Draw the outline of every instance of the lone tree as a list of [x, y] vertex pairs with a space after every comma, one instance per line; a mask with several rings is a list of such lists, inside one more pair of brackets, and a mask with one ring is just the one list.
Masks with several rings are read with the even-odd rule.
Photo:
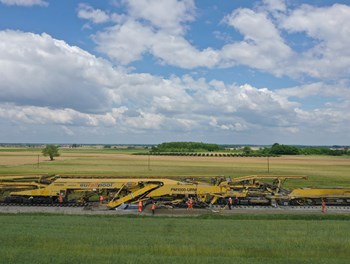
[[47, 146], [42, 150], [42, 152], [44, 156], [49, 156], [51, 161], [54, 160], [54, 157], [57, 157], [61, 155], [58, 153], [58, 146], [57, 146], [50, 144], [49, 145], [45, 145]]

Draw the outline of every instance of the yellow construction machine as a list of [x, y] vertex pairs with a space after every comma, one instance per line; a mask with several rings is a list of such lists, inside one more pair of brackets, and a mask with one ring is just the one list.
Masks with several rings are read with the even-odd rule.
[[306, 176], [253, 176], [234, 178], [215, 177], [206, 181], [186, 180], [179, 180], [164, 178], [113, 178], [95, 177], [89, 178], [85, 177], [37, 176], [0, 177], [0, 200], [4, 203], [39, 204], [47, 204], [82, 205], [94, 201], [99, 201], [99, 197], [103, 197], [103, 201], [107, 208], [112, 209], [120, 207], [124, 208], [141, 200], [144, 205], [156, 201], [159, 206], [180, 207], [185, 207], [187, 199], [191, 197], [194, 202], [194, 207], [208, 207], [214, 205], [226, 205], [229, 197], [234, 198], [235, 204], [246, 205], [301, 205], [320, 204], [323, 198], [330, 204], [339, 204], [346, 205], [350, 204], [350, 188], [301, 188], [290, 190], [283, 187], [283, 183], [288, 179], [306, 179]]

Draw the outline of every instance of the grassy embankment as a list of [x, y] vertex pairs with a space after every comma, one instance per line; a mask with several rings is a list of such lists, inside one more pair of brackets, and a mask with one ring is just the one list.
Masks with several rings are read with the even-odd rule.
[[1, 263], [161, 263], [318, 263], [347, 263], [350, 258], [350, 239], [348, 235], [350, 231], [350, 217], [346, 216], [246, 216], [183, 218], [145, 217], [81, 216], [44, 215], [28, 214], [24, 215], [0, 215], [0, 224], [2, 228], [0, 243]]

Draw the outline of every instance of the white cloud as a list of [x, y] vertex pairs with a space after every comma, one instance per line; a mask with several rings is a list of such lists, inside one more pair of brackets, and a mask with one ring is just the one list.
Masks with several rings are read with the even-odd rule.
[[[334, 83], [335, 88], [331, 89], [331, 85], [320, 82], [304, 87], [294, 87], [277, 91], [266, 88], [256, 88], [249, 84], [243, 85], [228, 84], [219, 80], [195, 79], [187, 74], [181, 77], [174, 76], [168, 79], [150, 74], [129, 73], [122, 68], [115, 67], [106, 61], [96, 57], [83, 50], [53, 38], [46, 34], [39, 35], [14, 31], [0, 31], [0, 128], [6, 122], [20, 127], [36, 126], [57, 126], [72, 137], [82, 132], [78, 128], [88, 127], [83, 134], [103, 134], [106, 130], [127, 135], [140, 133], [170, 135], [186, 133], [194, 135], [206, 134], [218, 138], [225, 133], [229, 133], [263, 131], [267, 133], [273, 129], [301, 136], [307, 129], [312, 130], [313, 126], [321, 127], [328, 123], [328, 119], [332, 117], [332, 128], [336, 127], [343, 131], [340, 127], [350, 121], [349, 112], [349, 87], [346, 81]], [[314, 109], [303, 109], [300, 103], [291, 100], [298, 98], [305, 98], [321, 92], [326, 97], [337, 97], [339, 102], [329, 100], [326, 105], [321, 105]], [[341, 93], [347, 94], [342, 101], [338, 98]]]
[[57, 40], [46, 34], [39, 35], [14, 31], [0, 31], [0, 76], [1, 80], [0, 89], [0, 102], [11, 102], [24, 105], [29, 104], [38, 106], [65, 107], [88, 112], [102, 112], [109, 108], [112, 103], [107, 92], [109, 75], [118, 75], [107, 62], [97, 58], [77, 47], [67, 45], [65, 42]]
[[[265, 8], [255, 10], [246, 8], [233, 10], [232, 14], [225, 17], [224, 21], [242, 34], [244, 40], [231, 43], [226, 45], [218, 52], [222, 58], [220, 65], [232, 66], [242, 64], [271, 73], [277, 76], [288, 76], [298, 79], [303, 76], [309, 76], [323, 80], [334, 80], [338, 78], [347, 78], [350, 73], [350, 52], [348, 48], [350, 44], [350, 28], [346, 25], [350, 24], [350, 6], [338, 4], [324, 7], [316, 7], [305, 5], [287, 11], [285, 1], [265, 0]], [[301, 50], [294, 50], [287, 43], [287, 39], [292, 37], [294, 33], [305, 33], [313, 42], [308, 39], [308, 43], [317, 43], [310, 48]], [[274, 19], [270, 17], [270, 12], [275, 15]], [[274, 13], [278, 11], [278, 16]]]
[[338, 82], [327, 84], [328, 83], [319, 82], [307, 84], [289, 88], [279, 89], [276, 93], [282, 96], [287, 97], [307, 98], [313, 96], [321, 96], [339, 98], [346, 99], [350, 99], [350, 88], [347, 82], [338, 81]]
[[118, 63], [125, 65], [137, 60], [141, 59], [144, 54], [149, 53], [154, 55], [161, 63], [173, 65], [189, 69], [202, 66], [211, 67], [218, 63], [219, 56], [215, 50], [210, 48], [199, 50], [191, 45], [185, 38], [186, 27], [184, 23], [194, 20], [195, 6], [193, 0], [183, 0], [185, 1], [173, 0], [160, 1], [154, 0], [129, 0], [123, 2], [127, 5], [129, 18], [115, 25], [97, 33], [93, 38], [98, 45], [97, 49], [106, 54], [112, 59]]
[[224, 123], [219, 124], [219, 123], [216, 117], [211, 117], [211, 119], [209, 123], [209, 125], [215, 128], [217, 128], [221, 130], [229, 130], [239, 132], [244, 131], [248, 129], [247, 124], [243, 121], [245, 120], [240, 120], [240, 122], [234, 121], [236, 122], [228, 123], [224, 124]]
[[138, 22], [132, 20], [128, 20], [124, 24], [111, 27], [102, 32], [97, 33], [94, 39], [98, 45], [98, 50], [106, 54], [114, 60], [124, 65], [137, 60], [141, 59], [143, 54], [147, 53], [151, 53], [162, 63], [179, 66], [185, 68], [192, 68], [199, 67], [204, 65], [208, 67], [214, 66], [218, 61], [219, 57], [216, 51], [210, 48], [200, 51], [195, 48], [185, 39], [179, 35], [169, 35], [161, 31], [156, 32], [150, 28], [145, 26]]
[[48, 2], [47, 2], [43, 0], [0, 0], [0, 3], [2, 3], [6, 5], [10, 5], [25, 6], [31, 6], [35, 5], [44, 6], [48, 6]]
[[69, 126], [69, 125], [76, 126], [85, 126], [89, 127], [100, 126], [109, 126], [116, 125], [118, 120], [122, 117], [122, 115], [127, 109], [124, 107], [112, 109], [111, 112], [104, 114], [94, 114], [82, 113], [72, 109], [67, 108], [61, 109], [54, 109], [47, 107], [25, 106], [17, 106], [13, 104], [0, 104], [0, 118], [7, 119], [14, 123], [21, 124], [27, 124], [48, 125], [53, 124]]
[[62, 129], [66, 135], [71, 136], [75, 135], [74, 131], [69, 128], [66, 126], [61, 126]]
[[350, 120], [350, 113], [342, 111], [336, 108], [326, 108], [322, 109], [315, 109], [311, 111], [304, 111], [299, 108], [298, 113], [300, 124], [305, 124], [307, 129], [312, 128], [317, 131], [321, 133], [320, 128], [324, 130], [327, 133], [338, 133], [343, 130], [342, 128], [344, 124], [348, 124]]
[[285, 12], [287, 11], [287, 9], [286, 5], [285, 0], [263, 0], [263, 2], [268, 10], [274, 12], [272, 11]]
[[170, 36], [161, 32], [154, 35], [153, 42], [151, 49], [151, 53], [155, 56], [160, 59], [161, 62], [166, 64], [175, 65], [186, 69], [190, 69], [203, 66], [212, 67], [218, 63], [219, 59], [219, 55], [216, 51], [211, 48], [208, 48], [200, 51], [191, 45], [186, 39], [181, 36]]
[[250, 9], [237, 9], [229, 15], [225, 17], [224, 21], [231, 26], [238, 30], [243, 35], [244, 40], [240, 42], [235, 42], [224, 46], [221, 51], [222, 63], [229, 65], [245, 64], [251, 67], [271, 72], [277, 75], [284, 75], [283, 69], [287, 61], [293, 56], [293, 52], [281, 37], [279, 31], [265, 13], [258, 13]]
[[154, 34], [152, 30], [133, 20], [129, 20], [122, 24], [107, 28], [105, 31], [97, 33], [94, 39], [98, 45], [97, 49], [102, 52], [106, 54], [111, 58], [117, 61], [122, 64], [127, 64], [131, 62], [141, 58], [141, 56], [145, 51], [149, 49], [153, 40]]
[[[122, 2], [127, 8], [124, 19], [119, 21], [116, 25], [104, 29], [96, 33], [94, 37], [98, 50], [108, 55], [114, 62], [126, 65], [134, 61], [142, 59], [144, 55], [151, 54], [160, 64], [176, 66], [185, 69], [193, 69], [198, 67], [217, 68], [227, 68], [242, 65], [278, 76], [288, 76], [298, 80], [308, 76], [322, 80], [344, 78], [350, 75], [350, 52], [348, 48], [350, 44], [349, 30], [350, 6], [338, 4], [324, 7], [315, 7], [308, 5], [288, 7], [287, 1], [279, 0], [266, 0], [255, 8], [242, 8], [234, 10], [225, 17], [222, 21], [241, 34], [242, 40], [227, 37], [230, 42], [220, 48], [209, 47], [198, 49], [195, 44], [188, 40], [186, 34], [192, 21], [196, 18], [196, 8], [193, 1], [178, 1], [174, 0], [164, 1], [145, 0], [141, 1], [131, 0]], [[308, 43], [317, 43], [312, 48], [300, 50], [289, 44], [289, 40], [296, 33], [306, 33]], [[173, 12], [160, 12], [160, 10], [172, 10]], [[220, 35], [220, 31], [216, 31], [215, 35]]]
[[350, 73], [350, 52], [349, 48], [350, 42], [350, 29], [348, 26], [350, 23], [350, 7], [345, 5], [337, 4], [329, 7], [315, 7], [308, 5], [304, 5], [296, 9], [288, 16], [283, 20], [281, 26], [291, 33], [298, 32], [304, 33], [311, 38], [318, 41], [316, 45], [306, 51], [301, 53], [298, 59], [291, 70], [303, 74], [322, 79], [336, 78], [343, 77], [348, 77]]
[[[227, 85], [222, 82], [213, 80], [209, 83], [202, 79], [195, 80], [188, 76], [181, 78], [175, 77], [167, 79], [146, 74], [129, 74], [119, 69], [115, 69], [108, 63], [78, 48], [52, 38], [45, 34], [41, 35], [3, 30], [0, 34], [0, 48], [1, 52], [0, 65], [1, 70], [0, 99], [3, 105], [1, 116], [15, 122], [23, 122], [29, 124], [44, 124], [48, 123], [69, 126], [116, 126], [118, 122], [125, 125], [125, 129], [183, 129], [188, 130], [191, 124], [196, 129], [206, 126], [210, 121], [207, 116], [214, 116], [222, 129], [238, 130], [247, 127], [249, 122], [262, 124], [267, 122], [285, 125], [279, 119], [283, 113], [293, 109], [296, 105], [267, 89], [257, 89], [248, 85], [241, 86]], [[15, 47], [9, 43], [16, 43]], [[262, 119], [265, 114], [268, 118]]]
[[163, 1], [155, 0], [125, 0], [126, 5], [128, 6], [128, 10], [129, 14], [132, 18], [136, 20], [140, 19], [149, 21], [154, 28], [164, 30], [171, 34], [180, 35], [178, 34], [183, 34], [185, 29], [183, 25], [185, 22], [189, 22], [194, 20], [195, 12], [195, 5], [193, 0], [161, 0]]
[[[264, 13], [257, 13], [250, 9], [245, 8], [243, 9], [237, 9], [223, 19], [226, 23], [240, 31], [244, 36], [245, 40], [250, 41], [257, 43], [266, 42], [264, 41], [281, 42], [282, 40], [278, 31], [274, 25], [267, 17]], [[256, 28], [259, 27], [259, 30]]]
[[84, 19], [90, 20], [92, 23], [97, 24], [106, 22], [110, 20], [110, 19], [109, 15], [105, 12], [99, 9], [95, 9], [90, 6], [91, 5], [83, 4], [79, 4], [78, 11], [78, 17]]
[[135, 129], [135, 128], [139, 130], [142, 129], [156, 129], [154, 130], [160, 129], [162, 124], [164, 121], [164, 116], [160, 115], [161, 114], [149, 113], [141, 112], [139, 116], [135, 117], [132, 117], [128, 118], [125, 122], [130, 128]]
[[[255, 126], [276, 126], [288, 126], [296, 122], [297, 117], [295, 111], [295, 109], [299, 107], [299, 103], [290, 102], [285, 98], [265, 88], [263, 89], [258, 89], [247, 84], [240, 86], [226, 86], [222, 88], [206, 91], [203, 99], [206, 103], [205, 107], [209, 113], [220, 113], [216, 119], [219, 124], [227, 124], [229, 119], [231, 125], [227, 125], [221, 127], [226, 129], [231, 128], [240, 129]], [[232, 125], [237, 123], [242, 125]]]

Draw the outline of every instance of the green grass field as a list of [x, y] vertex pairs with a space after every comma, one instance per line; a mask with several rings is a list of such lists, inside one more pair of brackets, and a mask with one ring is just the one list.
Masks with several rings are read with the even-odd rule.
[[148, 263], [295, 263], [348, 263], [350, 256], [350, 216], [269, 216], [265, 215], [255, 216], [247, 216], [180, 218], [152, 217], [44, 215], [36, 214], [13, 215], [3, 214], [0, 218], [1, 232], [0, 249], [1, 263]]

